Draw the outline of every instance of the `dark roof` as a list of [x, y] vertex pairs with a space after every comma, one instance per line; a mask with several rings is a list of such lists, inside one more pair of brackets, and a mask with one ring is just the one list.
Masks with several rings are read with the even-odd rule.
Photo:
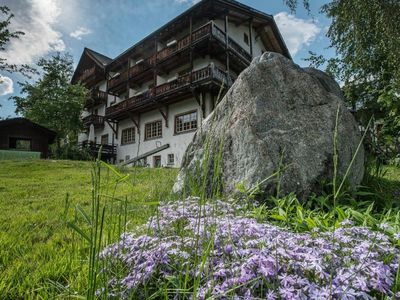
[[248, 13], [255, 17], [266, 20], [272, 25], [271, 27], [287, 57], [292, 58], [278, 28], [272, 15], [263, 12], [241, 3], [235, 0], [201, 0], [196, 4], [179, 15], [155, 31], [136, 43], [113, 59], [106, 56], [95, 51], [85, 47], [84, 51], [81, 57], [81, 61], [85, 53], [97, 61], [97, 63], [103, 67], [110, 65], [114, 62], [116, 62], [121, 58], [141, 44], [148, 40], [149, 40], [182, 18], [189, 15], [207, 3], [219, 4], [234, 8], [240, 11]]
[[0, 120], [0, 127], [10, 126], [15, 125], [23, 125], [32, 127], [37, 129], [41, 131], [49, 137], [50, 143], [53, 141], [56, 135], [56, 132], [38, 124], [31, 121], [25, 118], [19, 117], [15, 118], [13, 118], [2, 120]]
[[116, 61], [147, 40], [155, 36], [174, 23], [178, 20], [184, 17], [189, 15], [203, 5], [208, 2], [212, 2], [237, 8], [237, 9], [248, 12], [257, 17], [270, 21], [273, 27], [274, 32], [282, 45], [284, 50], [289, 58], [291, 57], [287, 47], [280, 33], [272, 15], [270, 15], [234, 0], [201, 0], [196, 4], [179, 15], [161, 27], [138, 42], [113, 59], [113, 62]]
[[108, 65], [112, 60], [112, 59], [100, 53], [88, 48], [85, 48], [86, 51], [92, 55], [94, 59], [98, 61], [98, 62], [104, 66]]

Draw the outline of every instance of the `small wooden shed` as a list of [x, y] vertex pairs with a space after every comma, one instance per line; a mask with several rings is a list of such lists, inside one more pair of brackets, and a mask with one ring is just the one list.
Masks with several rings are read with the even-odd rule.
[[0, 150], [15, 151], [39, 152], [41, 158], [47, 158], [49, 155], [49, 145], [53, 143], [57, 133], [25, 118], [13, 118], [0, 121]]

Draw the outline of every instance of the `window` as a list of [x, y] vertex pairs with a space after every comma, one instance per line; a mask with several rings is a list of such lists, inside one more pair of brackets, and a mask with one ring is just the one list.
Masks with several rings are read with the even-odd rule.
[[174, 165], [174, 162], [175, 158], [174, 154], [168, 154], [168, 162], [167, 160], [168, 165]]
[[249, 37], [247, 33], [244, 33], [244, 43], [247, 45], [249, 45]]
[[121, 139], [121, 143], [122, 145], [131, 144], [135, 142], [135, 127], [131, 127], [122, 130]]
[[145, 124], [145, 140], [162, 137], [162, 124], [161, 120]]
[[32, 149], [31, 141], [30, 139], [16, 138], [10, 138], [9, 143], [9, 148], [12, 149], [28, 151]]
[[103, 135], [101, 137], [101, 144], [104, 145], [108, 145], [108, 143], [109, 135], [107, 134]]
[[180, 133], [192, 131], [197, 129], [197, 111], [192, 111], [194, 112], [190, 112], [183, 114], [175, 116], [175, 133]]

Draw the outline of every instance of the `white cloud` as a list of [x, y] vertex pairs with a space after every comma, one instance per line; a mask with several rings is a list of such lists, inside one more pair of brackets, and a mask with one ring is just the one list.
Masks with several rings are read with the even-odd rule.
[[199, 0], [173, 0], [177, 3], [180, 4], [184, 4], [189, 3], [193, 5], [201, 1]]
[[8, 94], [12, 94], [14, 91], [13, 86], [13, 82], [11, 78], [4, 76], [0, 75], [0, 96], [3, 96]]
[[290, 52], [295, 57], [296, 53], [304, 47], [310, 45], [315, 39], [317, 35], [321, 32], [321, 28], [316, 25], [312, 20], [308, 20], [297, 18], [293, 15], [286, 12], [281, 12], [273, 16], [276, 22]]
[[84, 27], [79, 27], [78, 29], [70, 33], [70, 36], [76, 39], [81, 40], [82, 38], [82, 36], [87, 35], [93, 32], [89, 29]]
[[56, 0], [26, 0], [18, 3], [19, 7], [23, 9], [23, 12], [16, 14], [12, 21], [10, 26], [11, 30], [20, 30], [26, 34], [17, 39], [12, 39], [3, 55], [7, 59], [8, 63], [15, 64], [31, 64], [37, 59], [53, 51], [65, 51], [65, 45], [62, 39], [62, 34], [54, 28], [58, 20], [60, 13], [60, 9]]

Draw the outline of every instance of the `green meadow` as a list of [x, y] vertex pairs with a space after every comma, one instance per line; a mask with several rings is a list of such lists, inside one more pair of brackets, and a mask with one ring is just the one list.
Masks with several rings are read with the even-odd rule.
[[[86, 271], [88, 248], [87, 243], [66, 224], [79, 218], [75, 208], [78, 204], [83, 210], [88, 210], [91, 202], [93, 163], [72, 161], [30, 160], [26, 161], [0, 161], [0, 299], [33, 298], [46, 299], [58, 296], [64, 298], [75, 294], [84, 295], [87, 285]], [[104, 192], [114, 196], [108, 205], [109, 212], [114, 211], [106, 221], [109, 229], [118, 221], [118, 204], [115, 199], [120, 199], [127, 208], [127, 223], [129, 227], [145, 222], [154, 209], [153, 205], [144, 205], [149, 201], [154, 202], [168, 195], [173, 184], [177, 171], [173, 169], [137, 169], [121, 170], [124, 177], [121, 183], [121, 176], [105, 166], [100, 169]], [[108, 230], [108, 242], [116, 241], [120, 232]]]
[[[89, 259], [91, 250], [85, 236], [89, 239], [102, 237], [94, 253], [98, 253], [105, 246], [117, 241], [121, 233], [132, 230], [145, 222], [154, 214], [159, 201], [170, 198], [172, 186], [178, 171], [173, 169], [118, 168], [101, 163], [86, 162], [43, 160], [9, 161], [0, 161], [0, 291], [1, 299], [23, 299], [85, 298], [91, 285]], [[329, 205], [330, 195], [315, 196], [306, 204], [300, 202], [292, 196], [266, 199], [261, 206], [249, 210], [248, 214], [258, 220], [268, 222], [300, 232], [308, 231], [315, 227], [330, 228], [345, 218], [354, 220], [356, 224], [374, 227], [383, 222], [391, 224], [396, 229], [399, 223], [400, 189], [400, 167], [386, 166], [378, 170], [373, 168], [368, 169], [364, 182], [365, 187], [361, 188], [357, 195], [341, 194], [335, 207]], [[100, 207], [104, 207], [104, 216], [101, 216], [102, 211], [90, 212], [97, 205], [92, 199], [99, 199]], [[92, 230], [98, 224], [102, 225]]]

